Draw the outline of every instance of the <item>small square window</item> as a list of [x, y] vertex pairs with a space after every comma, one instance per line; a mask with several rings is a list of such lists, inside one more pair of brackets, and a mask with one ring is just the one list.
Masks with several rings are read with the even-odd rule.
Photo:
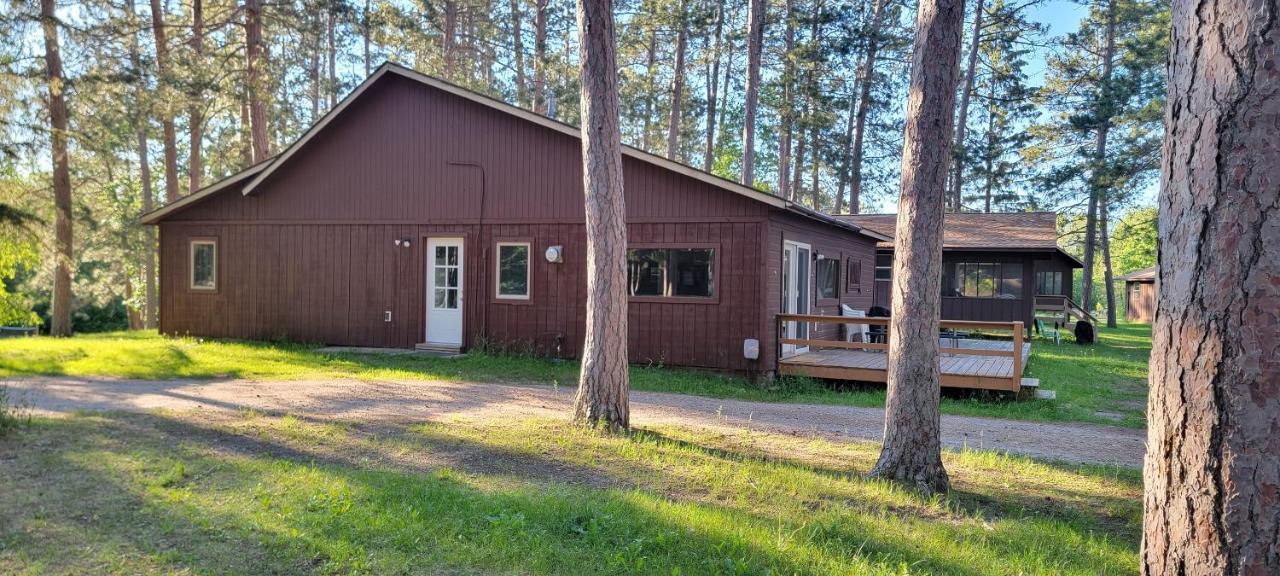
[[212, 291], [217, 289], [217, 245], [215, 240], [192, 240], [190, 244], [190, 287], [193, 290]]
[[528, 299], [530, 287], [530, 244], [526, 242], [499, 242], [497, 246], [497, 288], [496, 297], [502, 299]]

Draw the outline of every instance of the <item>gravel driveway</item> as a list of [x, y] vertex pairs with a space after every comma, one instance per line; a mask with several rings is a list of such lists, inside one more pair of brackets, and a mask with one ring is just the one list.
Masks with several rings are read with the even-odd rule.
[[[4, 381], [18, 397], [40, 413], [62, 413], [81, 410], [146, 410], [156, 408], [222, 410], [256, 409], [346, 421], [390, 420], [394, 421], [535, 416], [567, 418], [574, 389], [481, 383], [305, 380], [299, 381], [153, 381], [60, 377], [12, 379]], [[883, 427], [883, 409], [725, 400], [675, 394], [632, 391], [631, 396], [632, 424], [640, 426], [666, 424], [727, 430], [751, 429], [793, 434], [813, 434], [832, 439], [880, 441]], [[1142, 465], [1145, 437], [1144, 431], [1096, 425], [1047, 423], [944, 415], [941, 422], [944, 447], [990, 449], [1065, 462], [1112, 464], [1136, 468]]]

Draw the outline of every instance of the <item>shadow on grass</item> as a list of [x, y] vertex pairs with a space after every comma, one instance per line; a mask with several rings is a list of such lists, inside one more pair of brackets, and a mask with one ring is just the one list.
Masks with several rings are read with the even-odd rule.
[[[494, 466], [484, 461], [512, 459], [511, 451], [458, 437], [411, 444], [364, 443], [357, 449], [336, 449], [322, 438], [279, 439], [271, 430], [233, 430], [163, 415], [106, 415], [42, 421], [26, 439], [0, 442], [0, 458], [16, 464], [0, 470], [0, 478], [18, 490], [0, 495], [0, 509], [9, 520], [0, 524], [0, 568], [36, 566], [73, 570], [108, 558], [126, 572], [189, 570], [196, 572], [408, 572], [439, 568], [555, 573], [715, 573], [896, 573], [905, 565], [913, 571], [973, 574], [992, 572], [1055, 572], [1054, 567], [1088, 574], [1128, 566], [1126, 545], [1110, 551], [1115, 558], [1080, 558], [1067, 546], [1045, 551], [1057, 535], [1042, 522], [1002, 523], [980, 538], [953, 519], [906, 516], [893, 520], [833, 505], [802, 517], [776, 517], [765, 510], [743, 510], [710, 502], [694, 502], [610, 483], [582, 485], [574, 477], [602, 477], [600, 468], [572, 464], [548, 455], [519, 454], [519, 466]], [[753, 462], [737, 453], [646, 432], [621, 442], [655, 442], [719, 461], [725, 468]], [[405, 467], [399, 450], [437, 452], [446, 445], [466, 458]], [[635, 460], [644, 476], [671, 474]], [[842, 482], [848, 473], [811, 468]], [[973, 546], [974, 552], [957, 553], [957, 542]]]

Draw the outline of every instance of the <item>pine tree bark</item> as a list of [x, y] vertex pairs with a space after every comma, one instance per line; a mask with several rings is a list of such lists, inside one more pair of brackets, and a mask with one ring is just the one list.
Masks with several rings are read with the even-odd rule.
[[162, 95], [159, 110], [162, 128], [163, 150], [163, 160], [165, 172], [165, 194], [167, 203], [178, 199], [180, 195], [179, 179], [177, 172], [176, 130], [171, 106], [164, 94], [168, 93], [173, 81], [171, 74], [168, 41], [162, 0], [151, 0], [150, 5], [155, 44], [159, 91]]
[[[954, 146], [956, 157], [953, 162], [953, 169], [951, 179], [950, 210], [954, 212], [962, 212], [963, 202], [962, 193], [963, 181], [964, 157], [966, 153], [966, 140], [968, 112], [971, 95], [974, 89], [974, 81], [976, 73], [984, 14], [984, 0], [977, 0], [973, 27], [970, 40], [967, 64], [956, 123], [955, 142]], [[990, 200], [988, 195], [986, 212], [990, 213]]]
[[1177, 0], [1172, 3], [1168, 95], [1159, 200], [1159, 271], [1151, 360], [1141, 565], [1143, 574], [1280, 574], [1280, 377], [1280, 227], [1280, 143], [1275, 136], [1280, 114], [1280, 10], [1274, 0], [1224, 0], [1211, 4]]
[[[154, 194], [151, 171], [149, 163], [148, 138], [148, 119], [146, 100], [146, 85], [139, 45], [139, 34], [142, 27], [138, 25], [134, 0], [128, 0], [124, 4], [128, 21], [135, 31], [130, 36], [129, 50], [130, 64], [137, 76], [134, 88], [133, 118], [139, 168], [142, 208], [142, 213], [147, 213], [154, 209]], [[151, 329], [156, 327], [157, 312], [156, 249], [155, 231], [153, 226], [143, 226], [142, 270], [144, 287], [144, 300], [142, 314], [142, 328]]]
[[950, 481], [941, 461], [940, 420], [939, 320], [941, 288], [942, 225], [954, 119], [955, 90], [963, 22], [963, 0], [923, 0], [919, 3], [905, 122], [901, 190], [895, 240], [888, 357], [886, 415], [883, 449], [870, 476], [904, 483], [926, 494], [948, 491]]
[[[192, 91], [188, 112], [189, 117], [188, 188], [189, 194], [198, 191], [201, 186], [203, 167], [202, 147], [203, 135], [202, 131], [203, 125], [202, 111], [203, 101], [203, 92], [202, 85], [198, 84]], [[204, 33], [203, 0], [192, 0], [192, 36], [190, 41], [194, 65], [201, 70], [204, 64]]]
[[73, 262], [73, 233], [72, 196], [67, 149], [67, 109], [65, 99], [65, 86], [58, 34], [59, 23], [56, 16], [54, 0], [41, 0], [41, 21], [45, 47], [45, 74], [49, 94], [48, 107], [50, 122], [50, 150], [52, 155], [55, 220], [55, 257], [54, 282], [51, 306], [50, 334], [54, 336], [69, 336], [71, 332], [71, 273]]
[[1103, 187], [1108, 185], [1103, 174], [1105, 170], [1107, 140], [1110, 126], [1110, 111], [1101, 111], [1102, 107], [1109, 110], [1110, 86], [1112, 76], [1114, 55], [1116, 8], [1115, 0], [1108, 0], [1107, 24], [1105, 31], [1105, 44], [1103, 56], [1103, 67], [1100, 90], [1101, 94], [1099, 108], [1102, 116], [1098, 121], [1095, 137], [1094, 159], [1088, 186], [1088, 207], [1086, 213], [1086, 227], [1083, 258], [1082, 285], [1082, 304], [1085, 310], [1093, 310], [1093, 283], [1096, 260], [1098, 203]]
[[679, 139], [685, 78], [685, 61], [687, 46], [687, 22], [683, 0], [678, 5], [678, 29], [676, 43], [676, 54], [673, 72], [673, 83], [671, 97], [667, 141], [667, 158], [679, 162]]
[[246, 59], [247, 109], [251, 135], [253, 163], [261, 162], [270, 157], [267, 113], [261, 69], [263, 65], [262, 24], [262, 0], [244, 0], [246, 23]]
[[615, 431], [629, 429], [627, 330], [626, 247], [627, 241], [619, 117], [614, 25], [611, 0], [577, 0], [577, 20], [580, 44], [581, 103], [584, 128], [582, 138], [588, 269], [587, 274], [586, 331], [578, 390], [574, 405], [574, 421]]
[[707, 100], [705, 143], [703, 167], [704, 172], [711, 172], [714, 164], [715, 148], [717, 125], [717, 103], [719, 84], [724, 14], [725, 8], [724, 4], [720, 3], [717, 8], [713, 34], [714, 38], [714, 48], [712, 54], [712, 64], [707, 76]]
[[534, 64], [535, 70], [534, 86], [536, 91], [533, 96], [535, 113], [546, 114], [547, 110], [546, 85], [546, 73], [547, 61], [546, 57], [547, 47], [548, 5], [549, 0], [535, 0], [535, 16], [534, 20], [535, 28]]
[[853, 138], [849, 157], [849, 205], [851, 213], [859, 213], [862, 187], [862, 169], [864, 149], [866, 120], [871, 107], [871, 87], [873, 83], [878, 50], [880, 46], [880, 37], [879, 30], [882, 24], [886, 0], [875, 0], [867, 49], [859, 76], [860, 91]]
[[745, 89], [742, 170], [741, 184], [754, 187], [755, 137], [756, 114], [759, 96], [759, 85], [761, 80], [760, 67], [766, 16], [765, 0], [749, 0], [748, 31], [748, 54]]

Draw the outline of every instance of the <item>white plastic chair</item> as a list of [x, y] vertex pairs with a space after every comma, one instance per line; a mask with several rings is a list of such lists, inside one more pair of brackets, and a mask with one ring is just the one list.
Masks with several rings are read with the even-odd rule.
[[[869, 342], [869, 329], [867, 324], [845, 324], [845, 342], [853, 342], [853, 336], [856, 334], [860, 336], [860, 342], [864, 343]], [[841, 304], [841, 315], [846, 317], [861, 318], [866, 318], [866, 311], [852, 309], [847, 305]]]

